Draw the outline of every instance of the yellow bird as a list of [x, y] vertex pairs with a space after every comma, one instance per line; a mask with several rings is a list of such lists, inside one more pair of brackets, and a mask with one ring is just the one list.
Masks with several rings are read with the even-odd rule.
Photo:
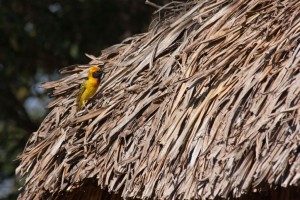
[[82, 83], [78, 94], [77, 101], [77, 110], [78, 110], [83, 106], [86, 104], [87, 100], [94, 96], [100, 84], [102, 76], [103, 76], [104, 72], [103, 70], [104, 64], [100, 66], [92, 66], [90, 67], [87, 79]]

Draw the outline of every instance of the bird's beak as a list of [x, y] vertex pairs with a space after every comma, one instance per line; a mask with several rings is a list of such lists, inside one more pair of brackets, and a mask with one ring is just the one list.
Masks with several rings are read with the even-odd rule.
[[106, 60], [106, 62], [99, 64], [98, 67], [103, 68], [108, 62]]

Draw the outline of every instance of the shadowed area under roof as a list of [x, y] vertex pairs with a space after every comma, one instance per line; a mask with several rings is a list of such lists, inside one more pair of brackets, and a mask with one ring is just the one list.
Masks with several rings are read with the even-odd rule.
[[118, 192], [124, 197], [149, 198], [193, 198], [238, 197], [250, 191], [281, 186], [298, 186], [300, 178], [300, 44], [300, 2], [295, 0], [260, 1], [256, 0], [210, 1], [201, 0], [193, 2], [169, 4], [160, 9], [149, 28], [149, 32], [131, 37], [119, 44], [103, 50], [101, 56], [92, 58], [91, 65], [108, 61], [107, 73], [96, 96], [88, 102], [86, 108], [76, 114], [75, 102], [79, 86], [87, 74], [88, 66], [73, 66], [62, 69], [60, 73], [68, 75], [57, 81], [45, 83], [44, 87], [52, 90], [52, 96], [57, 97], [49, 106], [53, 108], [37, 131], [33, 133], [24, 152], [20, 157], [21, 163], [17, 170], [18, 175], [27, 176], [24, 190], [18, 198], [23, 199], [57, 199], [60, 194], [71, 191], [85, 184], [85, 180], [93, 180], [93, 184], [113, 192]]

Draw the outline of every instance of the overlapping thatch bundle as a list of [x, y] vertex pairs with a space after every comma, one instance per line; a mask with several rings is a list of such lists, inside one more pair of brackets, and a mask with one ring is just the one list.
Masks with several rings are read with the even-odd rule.
[[54, 199], [62, 197], [75, 198], [74, 193], [80, 191], [85, 198], [98, 192], [100, 198], [101, 189], [118, 194], [123, 197], [146, 198], [156, 198], [213, 199], [217, 197], [239, 197], [245, 193], [270, 191], [276, 188], [298, 186], [300, 181], [300, 4], [299, 0], [272, 0], [268, 1], [252, 0], [200, 0], [186, 3], [173, 2], [158, 10], [148, 32], [127, 39], [119, 44], [103, 50], [101, 56], [92, 58], [91, 64], [108, 62], [106, 76], [96, 96], [88, 102], [86, 107], [77, 113], [75, 103], [79, 86], [87, 75], [88, 66], [69, 67], [62, 70], [62, 74], [69, 74], [62, 79], [44, 84], [45, 88], [52, 90], [52, 95], [58, 98], [48, 105], [52, 110], [42, 123], [37, 132], [33, 133], [21, 158], [21, 163], [16, 173], [26, 177], [26, 182], [19, 199]]

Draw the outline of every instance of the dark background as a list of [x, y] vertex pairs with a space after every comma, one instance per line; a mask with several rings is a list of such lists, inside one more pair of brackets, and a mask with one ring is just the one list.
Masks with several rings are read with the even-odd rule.
[[[155, 8], [145, 4], [143, 0], [62, 0], [58, 1], [44, 0], [0, 0], [0, 199], [16, 199], [21, 182], [15, 177], [15, 169], [18, 164], [16, 157], [24, 148], [27, 140], [32, 132], [36, 131], [47, 111], [44, 107], [50, 101], [44, 90], [39, 87], [40, 82], [59, 79], [58, 69], [65, 66], [81, 63], [87, 63], [91, 60], [83, 55], [86, 53], [98, 56], [101, 50], [109, 46], [120, 42], [128, 36], [146, 31]], [[169, 0], [152, 0], [161, 6]]]

